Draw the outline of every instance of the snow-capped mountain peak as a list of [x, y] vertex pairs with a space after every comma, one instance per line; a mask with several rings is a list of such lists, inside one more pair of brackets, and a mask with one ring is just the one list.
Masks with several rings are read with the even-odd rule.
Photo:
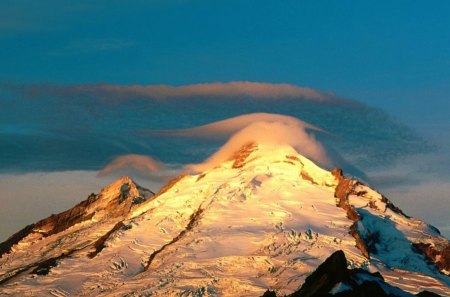
[[[350, 268], [357, 267], [373, 272], [380, 272], [388, 283], [413, 293], [426, 289], [448, 296], [450, 282], [447, 276], [449, 259], [446, 253], [450, 245], [435, 229], [424, 222], [406, 215], [384, 196], [360, 182], [346, 178], [340, 170], [327, 171], [319, 167], [289, 146], [253, 143], [245, 146], [219, 165], [199, 173], [182, 175], [170, 182], [155, 195], [139, 187], [125, 176], [80, 204], [86, 204], [80, 220], [76, 219], [73, 224], [50, 234], [48, 228], [35, 233], [35, 226], [25, 228], [9, 240], [10, 249], [0, 258], [0, 294], [41, 294], [95, 296], [259, 296], [268, 289], [282, 293], [292, 293], [300, 287], [307, 276], [335, 251], [343, 250]], [[76, 213], [77, 206], [56, 216], [65, 217], [65, 213]]]

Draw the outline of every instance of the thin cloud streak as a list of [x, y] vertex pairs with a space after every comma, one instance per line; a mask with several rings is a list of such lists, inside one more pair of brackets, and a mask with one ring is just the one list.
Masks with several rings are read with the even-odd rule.
[[157, 99], [199, 97], [217, 98], [230, 97], [245, 97], [280, 100], [287, 98], [300, 98], [304, 100], [310, 100], [322, 102], [346, 102], [346, 100], [340, 99], [330, 93], [321, 92], [313, 89], [284, 83], [269, 83], [242, 81], [233, 81], [231, 82], [219, 82], [174, 86], [162, 84], [148, 85], [123, 85], [101, 84], [56, 85], [46, 84], [24, 85], [17, 85], [6, 83], [1, 84], [1, 86], [10, 88], [32, 97], [43, 95], [66, 96], [71, 96], [79, 94], [88, 94], [95, 95], [102, 98], [117, 99], [123, 99], [139, 97], [147, 97]]
[[254, 113], [237, 116], [227, 119], [196, 127], [183, 129], [159, 130], [148, 130], [143, 132], [143, 134], [150, 135], [158, 135], [180, 137], [186, 137], [210, 139], [227, 137], [252, 124], [258, 122], [273, 123], [277, 123], [295, 127], [296, 126], [311, 130], [327, 133], [326, 131], [318, 127], [291, 116], [267, 113]]
[[315, 100], [324, 101], [330, 100], [332, 96], [327, 94], [321, 93], [313, 89], [300, 87], [288, 84], [259, 83], [255, 82], [236, 81], [226, 83], [218, 82], [212, 83], [196, 84], [181, 86], [155, 85], [151, 86], [136, 85], [126, 86], [104, 85], [97, 86], [97, 88], [108, 92], [121, 93], [136, 93], [134, 94], [159, 98], [178, 97], [207, 96], [229, 96], [233, 97], [242, 96], [248, 96], [258, 98], [268, 98], [279, 99], [287, 97], [298, 97]]

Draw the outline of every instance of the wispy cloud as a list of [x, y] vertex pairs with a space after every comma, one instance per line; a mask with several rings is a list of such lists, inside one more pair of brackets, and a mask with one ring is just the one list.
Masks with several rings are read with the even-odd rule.
[[290, 126], [292, 118], [303, 123], [301, 127], [318, 131], [318, 126], [329, 133], [317, 133], [316, 137], [327, 149], [326, 155], [353, 175], [363, 177], [362, 169], [367, 172], [372, 167], [384, 167], [392, 165], [402, 157], [428, 151], [430, 147], [415, 131], [403, 125], [381, 110], [350, 100], [344, 100], [331, 94], [295, 85], [254, 82], [230, 82], [226, 83], [209, 83], [179, 86], [157, 85], [132, 85], [124, 86], [107, 84], [61, 85], [38, 84], [30, 85], [4, 84], [0, 86], [9, 90], [9, 95], [0, 99], [4, 109], [0, 110], [1, 124], [9, 131], [46, 131], [46, 137], [33, 135], [11, 135], [1, 138], [3, 157], [0, 162], [5, 168], [23, 167], [54, 170], [67, 169], [88, 169], [98, 168], [113, 157], [133, 153], [154, 156], [169, 163], [184, 164], [201, 161], [207, 157], [235, 133], [256, 122], [263, 122], [267, 130], [271, 124]]
[[[346, 101], [338, 98], [332, 94], [318, 91], [310, 88], [296, 86], [291, 84], [279, 83], [270, 83], [239, 81], [231, 82], [219, 82], [174, 86], [161, 84], [157, 85], [116, 85], [106, 84], [58, 85], [41, 84], [35, 85], [15, 85], [9, 84], [9, 87], [25, 93], [31, 96], [42, 95], [71, 96], [78, 94], [93, 94], [100, 97], [122, 99], [141, 97], [147, 97], [159, 99], [169, 98], [204, 97], [210, 98], [237, 97], [246, 97], [272, 99], [298, 98], [326, 102], [341, 102]], [[123, 46], [130, 46], [133, 44], [124, 42], [116, 44], [107, 42], [103, 44], [99, 41], [98, 44], [78, 44], [79, 48], [86, 47], [86, 50], [101, 50], [117, 48]]]
[[120, 94], [133, 93], [137, 95], [141, 95], [159, 98], [176, 97], [209, 96], [215, 97], [218, 96], [248, 96], [258, 98], [268, 98], [279, 99], [289, 97], [297, 97], [306, 99], [310, 99], [322, 101], [332, 100], [334, 96], [317, 91], [309, 88], [305, 88], [287, 84], [258, 83], [254, 82], [237, 81], [225, 83], [219, 82], [213, 83], [197, 84], [181, 86], [156, 85], [150, 86], [137, 85], [127, 86], [101, 85], [94, 87], [101, 91], [110, 92]]

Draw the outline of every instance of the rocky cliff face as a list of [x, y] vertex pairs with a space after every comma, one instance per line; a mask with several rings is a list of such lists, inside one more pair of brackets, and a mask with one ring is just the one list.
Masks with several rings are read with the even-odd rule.
[[443, 242], [436, 244], [432, 243], [428, 243], [418, 242], [419, 243], [414, 243], [414, 247], [420, 252], [424, 254], [427, 258], [429, 260], [437, 265], [441, 272], [447, 275], [450, 275], [450, 243]]
[[[294, 294], [301, 288], [315, 291], [317, 283], [336, 290], [336, 283], [351, 284], [355, 275], [370, 279], [369, 288], [377, 289], [371, 285], [397, 287], [413, 295], [426, 289], [447, 297], [450, 286], [446, 263], [448, 240], [441, 236], [434, 227], [406, 215], [381, 194], [360, 182], [345, 177], [341, 170], [329, 172], [320, 168], [288, 146], [249, 144], [227, 161], [215, 168], [193, 175], [183, 175], [173, 180], [156, 195], [140, 187], [127, 177], [122, 178], [69, 210], [38, 222], [25, 228], [0, 245], [2, 253], [0, 260], [0, 295], [146, 296], [261, 296], [267, 289], [282, 295]], [[311, 285], [307, 285], [309, 275], [332, 254], [341, 249], [345, 254], [345, 261], [339, 252], [330, 259], [334, 273], [326, 273]]]

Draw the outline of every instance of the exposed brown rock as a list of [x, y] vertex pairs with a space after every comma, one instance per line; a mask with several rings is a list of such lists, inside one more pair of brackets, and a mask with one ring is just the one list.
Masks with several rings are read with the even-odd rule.
[[443, 270], [450, 271], [450, 242], [440, 247], [433, 246], [429, 243], [416, 243], [412, 245], [416, 248], [416, 249], [427, 257], [427, 259], [436, 264], [441, 271]]
[[101, 237], [94, 243], [94, 247], [95, 249], [94, 251], [89, 253], [88, 256], [89, 258], [93, 258], [105, 248], [105, 244], [106, 242], [113, 233], [118, 230], [124, 226], [124, 222], [120, 221], [109, 231]]
[[290, 160], [299, 162], [302, 166], [303, 165], [302, 161], [296, 156], [290, 155], [286, 155], [286, 158]]
[[186, 233], [190, 231], [197, 225], [201, 215], [203, 212], [203, 208], [202, 210], [201, 205], [190, 217], [188, 224], [181, 232], [168, 243], [164, 245], [159, 249], [153, 252], [149, 257], [148, 263], [145, 267], [145, 271], [149, 269], [155, 258], [155, 257], [165, 249], [171, 245], [175, 243], [181, 239], [186, 235]]
[[[346, 192], [360, 196], [365, 194], [365, 192], [355, 192], [354, 189], [350, 189], [350, 183], [353, 182], [355, 183], [354, 188], [358, 185], [362, 185], [362, 183], [358, 181], [347, 179], [344, 177], [342, 169], [338, 168], [334, 168], [331, 172], [336, 178], [339, 182], [339, 184], [337, 188], [336, 189], [336, 196], [344, 196]], [[397, 213], [409, 218], [403, 211], [392, 203], [388, 198], [383, 195], [381, 201], [386, 204], [386, 207]], [[375, 205], [368, 205], [372, 207]]]
[[70, 251], [66, 253], [62, 253], [62, 254], [56, 257], [50, 258], [42, 261], [36, 264], [36, 266], [31, 272], [31, 274], [46, 275], [50, 272], [51, 268], [58, 266], [60, 260], [70, 256], [72, 254], [76, 251], [76, 249]]
[[372, 209], [379, 210], [377, 206], [376, 205], [376, 204], [374, 200], [370, 200], [368, 205], [370, 205], [368, 206]]
[[333, 176], [335, 176], [338, 181], [339, 181], [344, 178], [343, 171], [342, 169], [338, 168], [334, 168], [331, 172]]
[[31, 233], [36, 224], [32, 224], [27, 226], [11, 236], [6, 241], [1, 243], [0, 246], [0, 258], [6, 253], [10, 252], [12, 247], [13, 246], [19, 242], [28, 235]]
[[335, 189], [336, 206], [337, 206], [345, 210], [349, 219], [355, 221], [359, 219], [359, 215], [349, 203], [349, 196], [352, 194], [356, 194], [355, 187], [359, 185], [358, 181], [347, 179], [342, 176], [342, 169], [333, 169], [332, 173], [338, 180], [338, 184]]
[[356, 243], [356, 247], [361, 251], [362, 255], [366, 257], [366, 258], [370, 258], [370, 254], [367, 246], [365, 242], [357, 230], [356, 226], [357, 222], [356, 222], [352, 224], [350, 228], [350, 233], [355, 239]]
[[31, 269], [34, 269], [29, 273], [34, 274], [43, 275], [47, 275], [52, 268], [58, 265], [59, 261], [64, 258], [68, 257], [75, 252], [79, 250], [74, 249], [67, 252], [63, 253], [58, 256], [46, 259], [36, 263], [36, 262], [30, 264], [13, 271], [9, 272], [7, 277], [0, 279], [0, 285], [7, 282], [17, 276]]
[[[296, 166], [297, 165], [301, 165], [303, 168], [303, 164], [300, 159], [296, 156], [290, 155], [286, 155], [286, 160], [283, 160], [283, 162], [288, 164]], [[316, 184], [310, 176], [306, 173], [301, 172], [303, 173], [302, 178], [311, 182], [313, 182]]]
[[30, 269], [33, 266], [28, 265], [20, 268], [12, 272], [9, 272], [7, 276], [3, 278], [0, 278], [0, 285], [1, 285], [7, 282], [12, 279], [16, 276], [23, 273], [24, 272]]
[[396, 206], [387, 198], [383, 195], [381, 201], [385, 203], [387, 208], [391, 209], [394, 212], [402, 215], [406, 217], [406, 218], [410, 218], [410, 216], [406, 215], [401, 209]]
[[251, 153], [257, 149], [258, 145], [254, 143], [250, 143], [245, 145], [240, 149], [232, 155], [231, 160], [235, 160], [232, 166], [232, 168], [241, 168], [246, 164], [245, 162], [248, 157]]
[[335, 176], [338, 181], [335, 191], [336, 205], [337, 206], [345, 210], [348, 218], [354, 222], [350, 228], [350, 233], [355, 239], [356, 245], [361, 252], [366, 258], [370, 258], [369, 250], [366, 244], [357, 229], [357, 222], [360, 218], [359, 214], [356, 211], [349, 203], [349, 195], [360, 195], [362, 194], [354, 190], [360, 183], [354, 180], [345, 178], [341, 169], [335, 167], [331, 173]]
[[200, 174], [197, 178], [196, 182], [197, 182], [204, 178], [206, 175], [207, 174], [204, 173]]
[[343, 198], [336, 197], [337, 199], [337, 201], [336, 205], [346, 211], [347, 217], [353, 221], [355, 221], [359, 220], [360, 216], [359, 215], [351, 205], [349, 204], [348, 197]]
[[[36, 223], [34, 230], [38, 230], [37, 232], [42, 233], [44, 237], [61, 232], [74, 225], [83, 221], [91, 219], [95, 213], [86, 213], [86, 208], [91, 204], [98, 199], [98, 196], [91, 194], [87, 199], [81, 202], [72, 208], [56, 215], [52, 214], [51, 216]], [[44, 230], [43, 232], [39, 230]]]
[[313, 184], [317, 185], [318, 184], [307, 172], [303, 171], [302, 170], [300, 174], [302, 178], [303, 179], [309, 181]]

